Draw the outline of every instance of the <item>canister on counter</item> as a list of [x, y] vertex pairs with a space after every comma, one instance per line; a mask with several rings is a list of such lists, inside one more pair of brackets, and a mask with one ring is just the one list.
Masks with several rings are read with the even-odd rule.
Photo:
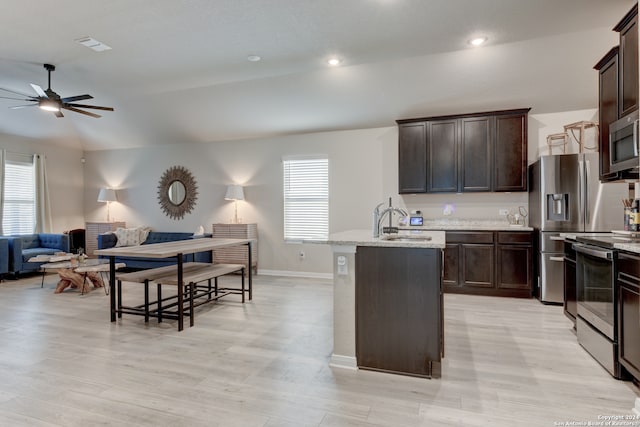
[[630, 216], [630, 220], [629, 231], [635, 232], [640, 231], [640, 199], [635, 198], [632, 204]]

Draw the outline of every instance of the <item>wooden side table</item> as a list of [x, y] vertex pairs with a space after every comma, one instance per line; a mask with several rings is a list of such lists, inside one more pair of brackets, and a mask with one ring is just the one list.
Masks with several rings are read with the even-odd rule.
[[[252, 267], [257, 274], [258, 256], [258, 235], [257, 224], [254, 223], [250, 224], [213, 224], [213, 238], [232, 238], [253, 239], [251, 252], [252, 260]], [[248, 269], [248, 256], [246, 248], [238, 246], [239, 247], [233, 247], [214, 249], [213, 254], [213, 262], [216, 264], [244, 264]]]

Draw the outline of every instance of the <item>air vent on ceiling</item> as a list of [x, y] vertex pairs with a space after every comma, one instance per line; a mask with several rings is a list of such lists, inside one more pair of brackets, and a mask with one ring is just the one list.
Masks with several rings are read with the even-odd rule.
[[87, 36], [88, 37], [84, 37], [74, 40], [82, 45], [87, 47], [95, 51], [100, 52], [113, 49], [111, 47], [97, 40]]

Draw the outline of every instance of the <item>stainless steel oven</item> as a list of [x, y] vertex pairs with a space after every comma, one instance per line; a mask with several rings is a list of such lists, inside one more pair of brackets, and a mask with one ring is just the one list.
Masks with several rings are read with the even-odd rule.
[[576, 333], [580, 344], [604, 367], [616, 378], [621, 378], [620, 366], [618, 362], [618, 348], [615, 282], [617, 252], [613, 248], [581, 243], [576, 243], [572, 246], [576, 252], [576, 266], [577, 306]]

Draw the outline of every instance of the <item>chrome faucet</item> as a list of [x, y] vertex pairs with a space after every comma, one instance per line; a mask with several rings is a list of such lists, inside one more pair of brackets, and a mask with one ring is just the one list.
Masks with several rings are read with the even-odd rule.
[[405, 217], [407, 216], [407, 212], [400, 208], [396, 208], [392, 206], [392, 199], [393, 198], [389, 197], [389, 206], [380, 212], [380, 208], [384, 203], [379, 204], [374, 210], [374, 224], [373, 237], [376, 238], [380, 237], [380, 227], [386, 215], [388, 215], [388, 219], [389, 223], [388, 228], [383, 228], [383, 232], [386, 231], [389, 233], [396, 232], [396, 234], [398, 230], [392, 226], [392, 218], [394, 213], [398, 213], [400, 215]]

